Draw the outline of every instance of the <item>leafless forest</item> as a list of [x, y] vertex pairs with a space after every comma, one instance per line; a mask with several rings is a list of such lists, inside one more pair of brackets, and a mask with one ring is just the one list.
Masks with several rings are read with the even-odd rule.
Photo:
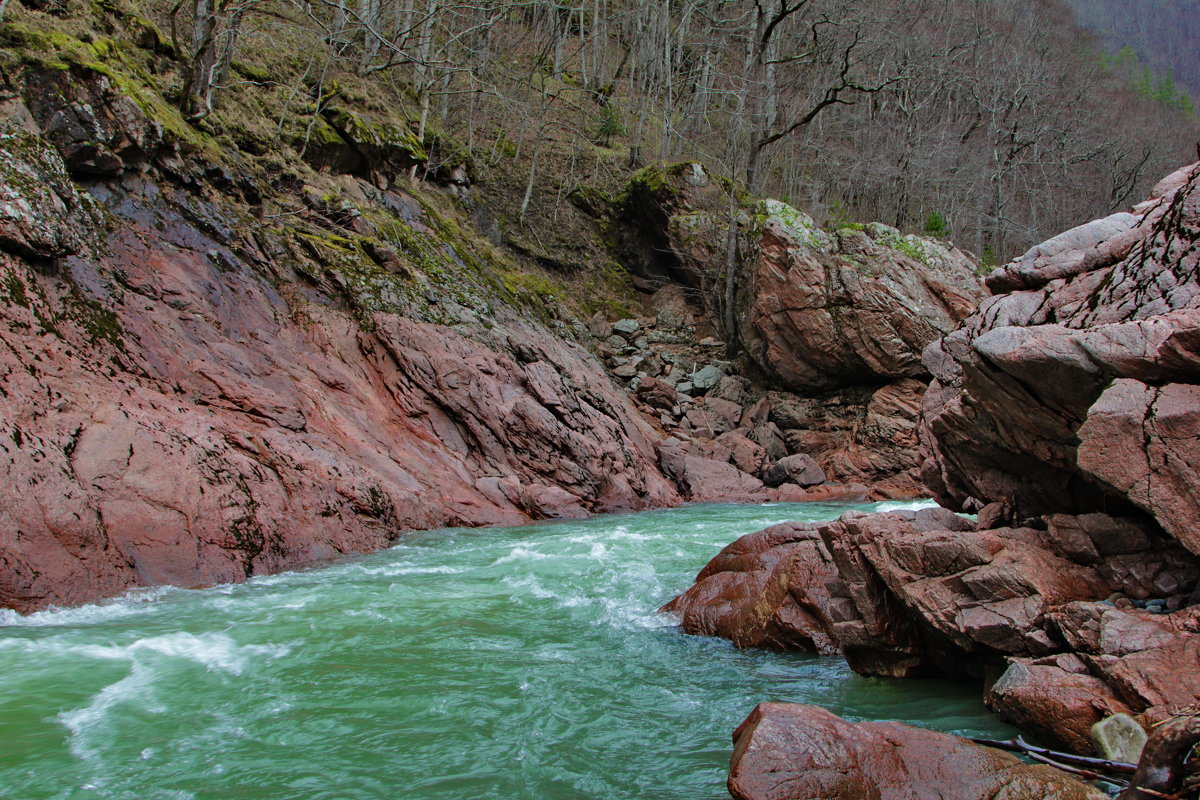
[[[991, 260], [1003, 259], [1057, 231], [1140, 199], [1153, 179], [1194, 158], [1198, 124], [1191, 112], [1134, 90], [1131, 70], [1105, 57], [1062, 0], [661, 0], [653, 3], [622, 0], [182, 0], [149, 9], [173, 35], [187, 63], [178, 102], [197, 124], [236, 129], [238, 120], [220, 111], [226, 93], [255, 91], [279, 108], [279, 132], [296, 139], [330, 103], [352, 106], [358, 97], [400, 106], [435, 161], [466, 163], [479, 184], [509, 180], [505, 224], [519, 226], [581, 189], [611, 190], [643, 163], [697, 159], [751, 191], [780, 197], [827, 220], [874, 220], [944, 235]], [[237, 70], [239, 60], [270, 66]]]

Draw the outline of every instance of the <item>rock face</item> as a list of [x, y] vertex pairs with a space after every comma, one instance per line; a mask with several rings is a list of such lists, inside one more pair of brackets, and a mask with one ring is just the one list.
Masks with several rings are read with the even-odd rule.
[[[90, 600], [140, 585], [168, 583], [189, 586], [229, 581], [386, 545], [408, 528], [492, 524], [675, 504], [680, 495], [658, 467], [658, 437], [589, 353], [533, 319], [482, 299], [462, 299], [467, 281], [439, 289], [434, 267], [470, 274], [445, 244], [438, 244], [415, 199], [346, 177], [340, 185], [350, 197], [376, 200], [375, 209], [397, 209], [380, 230], [364, 217], [297, 213], [287, 225], [266, 226], [252, 216], [233, 180], [214, 166], [217, 184], [158, 174], [156, 162], [174, 152], [136, 106], [115, 100], [92, 107], [87, 92], [112, 91], [94, 82], [59, 86], [52, 76], [24, 80], [32, 112], [17, 99], [8, 101], [0, 151], [0, 494], [0, 605], [23, 611]], [[38, 127], [53, 91], [69, 93], [50, 148]], [[383, 229], [407, 236], [387, 245]]]
[[818, 609], [799, 605], [792, 591], [793, 580], [801, 592], [806, 585], [816, 586], [837, 578], [837, 572], [824, 560], [817, 526], [801, 523], [784, 523], [741, 538], [724, 549], [697, 577], [696, 586], [663, 607], [662, 611], [678, 615], [687, 633], [726, 637], [740, 647], [764, 646], [780, 649], [794, 649], [830, 655], [840, 652], [838, 645], [821, 623]]
[[878, 800], [940, 800], [949, 796], [959, 800], [1103, 800], [1107, 795], [1050, 767], [1023, 763], [1012, 755], [977, 745], [958, 737], [893, 722], [852, 724], [820, 708], [798, 704], [760, 703], [733, 734], [734, 748], [728, 784], [730, 793], [737, 800], [858, 800], [869, 797]]
[[[762, 418], [741, 425], [775, 462], [786, 456], [812, 457], [826, 479], [837, 484], [868, 484], [873, 497], [920, 497], [917, 419], [928, 374], [920, 359], [924, 346], [955, 328], [984, 294], [972, 259], [951, 246], [875, 224], [826, 233], [806, 215], [777, 200], [744, 205], [731, 212], [726, 191], [698, 164], [681, 164], [640, 171], [614, 206], [613, 233], [618, 255], [642, 288], [655, 291], [653, 306], [670, 309], [649, 326], [609, 339], [622, 353], [609, 362], [616, 375], [628, 378], [642, 375], [673, 384], [688, 402], [692, 394], [739, 404], [746, 415], [754, 403]], [[738, 362], [712, 363], [712, 356], [671, 349], [668, 339], [688, 340], [687, 330], [663, 331], [668, 324], [694, 322], [707, 319], [710, 332], [725, 331], [734, 341], [712, 343], [738, 356]], [[705, 413], [680, 409], [673, 416], [687, 418], [686, 432], [670, 431], [681, 439], [692, 431], [718, 436], [737, 422], [714, 429]], [[730, 280], [726, 264], [731, 223], [741, 256]], [[646, 402], [666, 412], [668, 400], [658, 388], [646, 388]], [[765, 394], [736, 374], [722, 375], [722, 371], [743, 374], [777, 390]], [[662, 423], [670, 429], [675, 420], [664, 413]]]
[[[685, 631], [726, 636], [737, 644], [842, 652], [854, 670], [871, 675], [973, 677], [984, 682], [986, 703], [1007, 721], [1065, 749], [1092, 755], [1097, 731], [1120, 719], [1136, 734], [1200, 704], [1200, 539], [1199, 450], [1200, 380], [1200, 163], [1167, 178], [1145, 205], [1054, 238], [988, 277], [994, 293], [958, 330], [929, 346], [923, 359], [936, 378], [923, 398], [923, 475], [945, 506], [979, 512], [976, 526], [941, 509], [918, 513], [848, 514], [831, 524], [778, 526], [732, 543], [698, 575], [696, 585], [663, 608], [680, 616]], [[916, 757], [918, 775], [894, 770], [890, 740], [856, 749], [863, 731], [809, 709], [764, 704], [739, 729], [729, 785], [735, 797], [942, 797], [942, 785], [967, 798], [990, 768], [976, 763], [937, 771], [958, 757], [954, 745], [942, 741]], [[778, 401], [772, 413], [781, 424], [805, 409]], [[938, 776], [926, 796], [922, 780]], [[1029, 796], [1056, 796], [1047, 786]], [[1005, 797], [1020, 780], [1004, 783]]]
[[920, 356], [927, 344], [953, 330], [972, 310], [982, 294], [972, 260], [960, 251], [920, 237], [905, 235], [881, 225], [868, 226], [864, 231], [845, 229], [833, 235], [820, 231], [806, 215], [774, 200], [762, 203], [756, 254], [741, 285], [746, 310], [740, 321], [741, 342], [759, 367], [796, 392], [814, 392], [927, 375]]
[[924, 361], [936, 378], [924, 399], [923, 478], [944, 505], [975, 509], [991, 501], [1008, 501], [1017, 517], [1056, 513], [1083, 513], [1135, 507], [1146, 512], [1183, 545], [1200, 554], [1199, 444], [1200, 304], [1200, 167], [1198, 163], [1164, 179], [1149, 201], [1126, 213], [1088, 224], [1046, 242], [988, 277], [988, 285], [996, 293], [958, 330], [928, 348]]
[[1161, 611], [1182, 608], [1196, 587], [1200, 561], [1146, 522], [1097, 515], [1050, 517], [1042, 528], [1003, 528], [975, 531], [970, 522], [943, 509], [868, 515], [851, 512], [832, 524], [785, 524], [743, 537], [726, 548], [701, 571], [694, 586], [662, 609], [677, 615], [688, 633], [725, 636], [740, 646], [765, 646], [821, 653], [842, 652], [852, 668], [864, 674], [897, 677], [929, 676], [992, 679], [985, 699], [1003, 718], [1073, 750], [1091, 752], [1090, 726], [1113, 713], [1132, 713], [1147, 726], [1200, 699], [1199, 607], [1154, 614], [1134, 604]]

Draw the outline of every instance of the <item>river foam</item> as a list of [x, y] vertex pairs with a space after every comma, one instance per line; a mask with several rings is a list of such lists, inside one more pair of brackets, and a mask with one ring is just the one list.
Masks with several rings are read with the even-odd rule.
[[728, 734], [759, 699], [819, 702], [852, 717], [902, 716], [960, 732], [999, 735], [1007, 732], [984, 712], [975, 693], [944, 684], [869, 682], [853, 676], [840, 660], [735, 649], [724, 640], [685, 636], [656, 608], [689, 585], [700, 567], [735, 537], [787, 519], [830, 519], [847, 506], [704, 506], [507, 529], [415, 533], [390, 550], [330, 565], [207, 589], [140, 592], [109, 603], [0, 618], [0, 786], [0, 797], [118, 800], [222, 799], [235, 797], [450, 800], [557, 800], [720, 796], [728, 760]]

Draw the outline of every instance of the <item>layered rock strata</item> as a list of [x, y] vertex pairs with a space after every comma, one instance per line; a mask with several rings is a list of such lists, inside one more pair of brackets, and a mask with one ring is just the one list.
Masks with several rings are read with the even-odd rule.
[[869, 515], [852, 512], [829, 524], [785, 523], [742, 538], [727, 547], [701, 571], [694, 586], [663, 608], [679, 616], [686, 632], [727, 637], [740, 646], [762, 646], [841, 655], [859, 673], [892, 677], [938, 676], [986, 681], [986, 701], [1005, 719], [1072, 750], [1090, 752], [1090, 725], [1113, 713], [1132, 713], [1147, 727], [1200, 700], [1200, 606], [1190, 605], [1200, 572], [1200, 563], [1191, 553], [1142, 522], [1097, 515], [1051, 517], [1045, 529], [1003, 528], [978, 531], [966, 520], [942, 509]]
[[1193, 552], [1200, 552], [1200, 443], [1200, 393], [1200, 248], [1200, 165], [1193, 165], [1165, 179], [1147, 202], [1129, 212], [1085, 225], [1049, 240], [987, 278], [995, 293], [958, 330], [929, 347], [924, 359], [935, 378], [925, 398], [922, 431], [924, 480], [944, 505], [972, 510], [994, 501], [1009, 503], [1016, 517], [1140, 508]]
[[667, 605], [691, 632], [726, 636], [738, 644], [842, 653], [855, 671], [882, 676], [937, 675], [983, 681], [986, 701], [1001, 717], [1060, 747], [1089, 754], [1092, 724], [1116, 714], [1130, 714], [1147, 729], [1200, 704], [1200, 561], [1197, 557], [1200, 378], [1200, 163], [1166, 178], [1146, 204], [1056, 237], [987, 278], [994, 295], [961, 328], [930, 345], [923, 358], [935, 378], [923, 400], [923, 476], [945, 506], [979, 512], [975, 524], [942, 508], [915, 513], [847, 514], [834, 523], [777, 526], [734, 542], [705, 567], [690, 590]]
[[[28, 95], [7, 97], [0, 156], [0, 605], [22, 610], [91, 600], [140, 585], [219, 583], [387, 545], [405, 530], [453, 525], [511, 524], [531, 519], [670, 505], [680, 501], [675, 485], [659, 469], [655, 432], [586, 350], [497, 299], [500, 292], [433, 231], [435, 223], [412, 196], [347, 177], [333, 184], [371, 213], [316, 201], [267, 225], [253, 201], [269, 190], [247, 169], [181, 161], [160, 127], [91, 72], [62, 85], [34, 70], [18, 83]], [[453, 269], [453, 283], [437, 282]]]

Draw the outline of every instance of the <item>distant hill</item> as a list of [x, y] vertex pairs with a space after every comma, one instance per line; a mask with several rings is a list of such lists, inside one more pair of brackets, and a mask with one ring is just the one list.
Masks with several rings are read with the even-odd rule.
[[1067, 0], [1082, 25], [1096, 33], [1113, 52], [1127, 46], [1132, 48], [1142, 60], [1160, 72], [1170, 71], [1175, 81], [1195, 98], [1200, 96], [1200, 25], [1200, 0]]

